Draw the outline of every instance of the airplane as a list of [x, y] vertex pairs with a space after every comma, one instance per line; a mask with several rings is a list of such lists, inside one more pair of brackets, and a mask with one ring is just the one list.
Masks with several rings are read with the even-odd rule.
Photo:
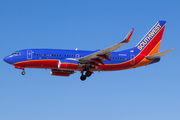
[[174, 50], [175, 49], [171, 49], [163, 52], [158, 53], [164, 30], [167, 21], [158, 21], [140, 41], [135, 47], [126, 50], [113, 52], [125, 44], [129, 42], [133, 33], [134, 29], [131, 29], [130, 31], [124, 39], [116, 44], [105, 49], [101, 50], [89, 51], [75, 49], [77, 50], [48, 49], [29, 49], [21, 50], [17, 51], [6, 57], [3, 60], [19, 69], [22, 69], [22, 75], [25, 75], [25, 68], [32, 68], [51, 69], [50, 74], [56, 76], [69, 76], [75, 73], [75, 71], [80, 71], [81, 73], [80, 79], [83, 81], [88, 77], [89, 77], [96, 71], [115, 71], [135, 68], [148, 65], [159, 62], [161, 57]]

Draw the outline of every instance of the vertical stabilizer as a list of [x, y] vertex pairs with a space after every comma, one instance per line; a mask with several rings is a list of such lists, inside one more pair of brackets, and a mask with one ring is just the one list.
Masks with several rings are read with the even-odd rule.
[[136, 47], [138, 51], [141, 52], [143, 51], [143, 54], [150, 54], [148, 53], [153, 54], [158, 53], [162, 37], [166, 23], [166, 21], [158, 21], [150, 30], [142, 39], [135, 47], [135, 49]]

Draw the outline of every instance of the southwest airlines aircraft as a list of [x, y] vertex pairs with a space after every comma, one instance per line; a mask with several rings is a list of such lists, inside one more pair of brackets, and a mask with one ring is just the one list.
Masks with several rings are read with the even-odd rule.
[[115, 52], [114, 51], [130, 41], [130, 39], [133, 33], [134, 29], [131, 30], [124, 39], [124, 40], [114, 45], [102, 50], [94, 51], [72, 50], [50, 49], [28, 49], [17, 51], [10, 55], [4, 58], [4, 61], [15, 66], [15, 68], [22, 69], [22, 75], [26, 74], [24, 70], [26, 68], [34, 68], [51, 69], [51, 75], [58, 76], [69, 76], [75, 72], [73, 71], [81, 71], [81, 76], [80, 78], [83, 82], [88, 76], [89, 78], [94, 71], [114, 71], [135, 68], [147, 65], [154, 63], [159, 62], [160, 58], [166, 54], [174, 50], [175, 49], [171, 49], [163, 52], [158, 53], [164, 30], [167, 21], [158, 21], [142, 39], [135, 47], [126, 50]]

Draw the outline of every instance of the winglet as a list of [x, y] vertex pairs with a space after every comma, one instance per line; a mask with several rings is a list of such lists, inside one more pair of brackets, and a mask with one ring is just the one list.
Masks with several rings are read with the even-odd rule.
[[165, 55], [174, 50], [176, 49], [171, 49], [163, 52], [158, 53], [148, 56], [146, 56], [146, 59], [153, 59], [160, 58]]
[[134, 28], [131, 29], [131, 30], [124, 39], [121, 43], [128, 43], [130, 40], [134, 30]]

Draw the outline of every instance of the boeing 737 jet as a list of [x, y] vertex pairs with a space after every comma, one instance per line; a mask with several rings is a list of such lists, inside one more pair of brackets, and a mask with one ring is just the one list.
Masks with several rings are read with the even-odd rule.
[[75, 72], [73, 71], [80, 71], [81, 75], [80, 79], [83, 81], [88, 77], [89, 77], [96, 71], [114, 71], [135, 68], [147, 65], [154, 63], [159, 62], [160, 58], [166, 54], [174, 50], [175, 49], [171, 49], [163, 52], [158, 53], [159, 49], [166, 23], [166, 21], [158, 21], [150, 30], [140, 41], [135, 47], [126, 50], [113, 52], [125, 44], [129, 42], [134, 30], [133, 28], [122, 41], [116, 44], [105, 49], [96, 51], [74, 50], [51, 49], [31, 49], [19, 50], [4, 58], [4, 61], [14, 66], [19, 69], [23, 69], [22, 74], [23, 76], [25, 73], [25, 68], [32, 68], [51, 69], [51, 75], [58, 76], [69, 76]]

